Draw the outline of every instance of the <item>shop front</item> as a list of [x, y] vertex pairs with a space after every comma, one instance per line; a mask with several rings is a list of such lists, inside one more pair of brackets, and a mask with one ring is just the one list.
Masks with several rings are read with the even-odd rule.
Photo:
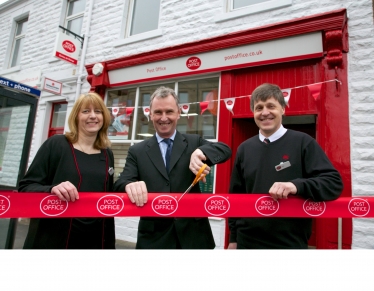
[[[348, 50], [346, 9], [329, 12], [271, 25], [232, 33], [227, 35], [94, 64], [87, 65], [88, 77], [92, 91], [99, 93], [105, 100], [112, 114], [112, 122], [109, 133], [112, 141], [116, 160], [116, 176], [122, 170], [129, 146], [153, 135], [154, 130], [149, 118], [149, 99], [153, 91], [161, 85], [174, 88], [180, 98], [182, 113], [177, 129], [184, 133], [196, 133], [209, 140], [225, 142], [233, 149], [233, 157], [230, 161], [216, 166], [207, 183], [201, 190], [210, 193], [227, 193], [229, 185], [231, 170], [238, 145], [246, 139], [258, 133], [249, 104], [251, 91], [264, 82], [277, 84], [283, 91], [288, 102], [283, 122], [285, 127], [305, 132], [316, 139], [342, 176], [345, 187], [342, 196], [351, 197], [350, 142], [348, 107], [347, 70], [347, 55]], [[337, 248], [338, 240], [338, 218], [320, 219], [316, 218], [310, 246], [318, 248]], [[347, 218], [342, 221], [342, 248], [350, 248], [352, 241], [352, 220]]]

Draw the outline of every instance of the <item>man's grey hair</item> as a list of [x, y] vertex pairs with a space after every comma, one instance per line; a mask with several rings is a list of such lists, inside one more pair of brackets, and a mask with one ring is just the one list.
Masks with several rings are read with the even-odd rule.
[[150, 108], [152, 105], [152, 103], [155, 98], [165, 98], [169, 96], [170, 95], [172, 95], [176, 102], [177, 107], [179, 107], [179, 99], [174, 90], [170, 88], [162, 86], [158, 88], [157, 88], [150, 98]]

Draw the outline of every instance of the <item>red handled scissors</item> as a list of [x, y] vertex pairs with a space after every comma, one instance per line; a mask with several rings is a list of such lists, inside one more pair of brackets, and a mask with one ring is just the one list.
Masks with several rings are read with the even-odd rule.
[[201, 167], [196, 175], [196, 176], [193, 182], [192, 183], [187, 189], [180, 197], [178, 200], [179, 201], [184, 195], [190, 191], [192, 187], [202, 179], [205, 177], [205, 174], [203, 174], [204, 171], [207, 166], [207, 164], [203, 164], [202, 167]]

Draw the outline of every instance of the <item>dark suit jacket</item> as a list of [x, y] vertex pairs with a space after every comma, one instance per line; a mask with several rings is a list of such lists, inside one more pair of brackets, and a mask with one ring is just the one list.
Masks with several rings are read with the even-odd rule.
[[[201, 138], [200, 136], [191, 134], [182, 134], [177, 131], [173, 144], [170, 163], [170, 170], [169, 174], [167, 173], [159, 146], [155, 136], [149, 139], [134, 145], [130, 147], [124, 169], [119, 179], [115, 183], [113, 191], [124, 192], [127, 184], [137, 181], [144, 181], [147, 187], [148, 193], [158, 193], [162, 192], [181, 193], [185, 191], [190, 185], [196, 176], [190, 171], [189, 166], [191, 154], [198, 148], [203, 151], [208, 160], [205, 162], [210, 166], [215, 164], [224, 162], [231, 157], [231, 150], [226, 144], [218, 142], [212, 143]], [[149, 218], [142, 217], [140, 220], [138, 230], [137, 248], [156, 249], [175, 249], [177, 244], [177, 237], [180, 244], [183, 249], [213, 249], [215, 245], [208, 218]], [[192, 193], [200, 193], [200, 189], [198, 183], [189, 191]]]

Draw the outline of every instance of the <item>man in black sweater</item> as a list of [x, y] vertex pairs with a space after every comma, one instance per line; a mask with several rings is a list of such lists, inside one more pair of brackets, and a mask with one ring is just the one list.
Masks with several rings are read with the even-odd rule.
[[[339, 173], [333, 166], [324, 152], [315, 140], [308, 135], [300, 132], [285, 129], [282, 125], [282, 116], [285, 111], [285, 102], [282, 91], [278, 86], [271, 84], [262, 84], [252, 92], [250, 105], [254, 115], [254, 119], [259, 129], [259, 134], [243, 142], [238, 148], [230, 183], [230, 193], [269, 193], [274, 200], [287, 199], [288, 195], [296, 195], [316, 201], [325, 201], [337, 199], [340, 195], [343, 188], [342, 180]], [[229, 218], [230, 237], [229, 249], [307, 249], [312, 227], [312, 218], [273, 218], [265, 217], [263, 218]]]

